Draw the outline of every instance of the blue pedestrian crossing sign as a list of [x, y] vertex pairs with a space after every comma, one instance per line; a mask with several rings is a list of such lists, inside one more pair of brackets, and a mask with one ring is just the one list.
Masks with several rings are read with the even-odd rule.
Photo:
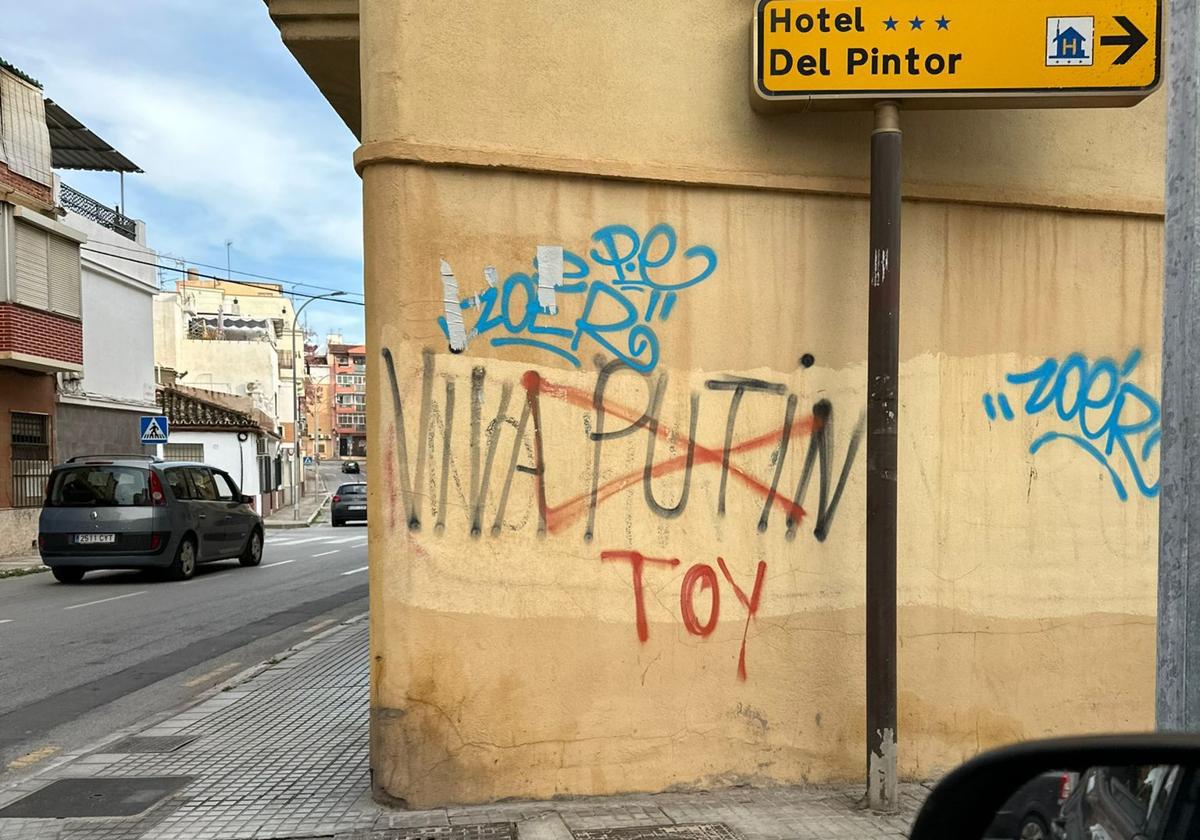
[[140, 436], [142, 444], [163, 444], [168, 443], [169, 425], [167, 416], [159, 415], [157, 416], [141, 416], [140, 421]]

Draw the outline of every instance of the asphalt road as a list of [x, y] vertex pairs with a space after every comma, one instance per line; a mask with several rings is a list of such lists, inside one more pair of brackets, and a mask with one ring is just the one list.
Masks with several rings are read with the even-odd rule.
[[63, 585], [46, 573], [0, 580], [0, 781], [38, 769], [57, 755], [82, 747], [114, 731], [136, 724], [149, 724], [244, 669], [367, 608], [367, 532], [364, 526], [268, 531], [262, 565], [245, 569], [235, 561], [201, 565], [192, 581], [171, 583], [137, 571], [90, 572], [79, 585]]

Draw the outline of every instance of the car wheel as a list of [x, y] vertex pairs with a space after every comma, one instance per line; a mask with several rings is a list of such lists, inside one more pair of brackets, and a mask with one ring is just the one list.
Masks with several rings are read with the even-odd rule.
[[182, 581], [190, 579], [194, 575], [196, 564], [196, 549], [194, 541], [188, 537], [181, 541], [172, 564], [167, 568], [167, 578], [176, 581]]
[[85, 573], [83, 569], [68, 567], [53, 567], [51, 571], [56, 580], [62, 583], [77, 583], [81, 581]]
[[331, 523], [332, 527], [340, 527], [344, 524], [339, 520], [335, 519], [331, 519]]
[[256, 527], [252, 532], [242, 553], [239, 558], [239, 562], [242, 566], [249, 567], [259, 566], [262, 558], [263, 540], [261, 533]]
[[1022, 822], [1018, 833], [1017, 840], [1051, 840], [1052, 836], [1045, 822], [1038, 815], [1031, 814], [1026, 816]]

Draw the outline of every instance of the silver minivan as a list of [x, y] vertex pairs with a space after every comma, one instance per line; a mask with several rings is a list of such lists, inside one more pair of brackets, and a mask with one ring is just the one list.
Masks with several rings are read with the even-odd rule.
[[258, 566], [262, 559], [263, 525], [250, 497], [244, 496], [229, 474], [206, 464], [187, 462], [166, 462], [150, 456], [78, 456], [54, 468], [48, 481], [45, 502], [40, 518], [38, 543], [42, 560], [61, 583], [76, 583], [91, 569], [158, 569], [174, 580], [190, 579], [198, 563], [237, 558], [244, 566]]

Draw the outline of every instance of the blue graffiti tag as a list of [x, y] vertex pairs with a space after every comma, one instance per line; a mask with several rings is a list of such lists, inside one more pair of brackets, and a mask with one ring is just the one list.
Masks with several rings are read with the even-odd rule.
[[[675, 228], [661, 222], [642, 235], [630, 225], [611, 224], [594, 231], [586, 259], [566, 249], [549, 249], [561, 252], [561, 274], [555, 275], [551, 305], [546, 305], [547, 282], [539, 276], [538, 258], [533, 259], [533, 273], [515, 272], [499, 283], [492, 268], [485, 269], [488, 288], [476, 295], [459, 299], [459, 310], [476, 310], [478, 314], [465, 339], [487, 336], [492, 347], [525, 346], [548, 352], [580, 368], [580, 348], [585, 340], [599, 346], [635, 370], [648, 373], [656, 368], [660, 357], [660, 340], [652, 325], [668, 320], [681, 292], [705, 281], [716, 271], [718, 260], [715, 251], [707, 245], [694, 245], [681, 251]], [[578, 296], [581, 301], [577, 318], [558, 320], [562, 296]], [[445, 315], [437, 320], [447, 338], [452, 335]], [[449, 302], [447, 312], [455, 314]]]
[[[1013, 385], [1032, 385], [1032, 390], [1023, 406], [1025, 415], [1035, 416], [1052, 411], [1059, 421], [1070, 424], [1069, 429], [1044, 432], [1030, 444], [1030, 453], [1034, 454], [1051, 443], [1061, 440], [1076, 445], [1104, 467], [1120, 500], [1127, 501], [1128, 493], [1118, 468], [1123, 462], [1137, 489], [1144, 497], [1153, 498], [1159, 494], [1159, 480], [1147, 481], [1142, 469], [1161, 440], [1159, 401], [1128, 379], [1141, 360], [1141, 351], [1134, 349], [1121, 365], [1106, 356], [1090, 364], [1081, 353], [1072, 354], [1060, 363], [1056, 358], [1049, 358], [1030, 371], [1006, 375], [1006, 381]], [[1006, 396], [986, 394], [983, 399], [984, 410], [990, 420], [995, 421], [999, 413], [1006, 421], [1015, 420], [1015, 414]]]

